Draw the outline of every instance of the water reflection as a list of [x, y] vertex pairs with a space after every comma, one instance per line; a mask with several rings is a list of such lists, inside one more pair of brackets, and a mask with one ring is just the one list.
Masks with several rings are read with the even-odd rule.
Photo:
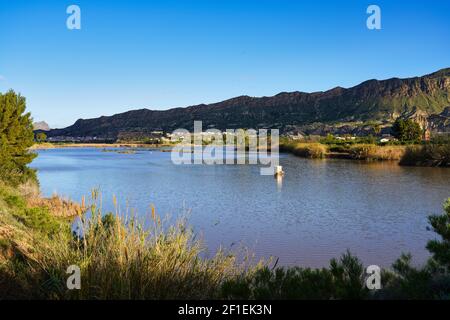
[[288, 155], [281, 155], [280, 163], [286, 174], [282, 179], [260, 175], [260, 167], [256, 165], [173, 165], [167, 152], [141, 150], [134, 154], [120, 154], [112, 152], [103, 152], [99, 149], [53, 149], [39, 152], [39, 156], [32, 164], [37, 170], [42, 189], [47, 196], [57, 192], [78, 201], [94, 187], [98, 187], [103, 195], [104, 210], [113, 210], [112, 195], [116, 195], [122, 207], [128, 202], [130, 207], [136, 208], [137, 215], [145, 216], [150, 204], [154, 204], [159, 214], [181, 215], [190, 210], [190, 222], [205, 240], [211, 252], [220, 246], [228, 247], [237, 243], [243, 243], [255, 252], [256, 256], [278, 256], [282, 265], [326, 266], [330, 258], [338, 256], [347, 249], [359, 255], [366, 264], [389, 265], [403, 252], [411, 252], [418, 263], [424, 261], [427, 255], [424, 247], [427, 240], [435, 235], [426, 230], [427, 216], [431, 213], [440, 213], [443, 200], [450, 196], [450, 169], [400, 167], [390, 162], [376, 163], [356, 162], [341, 160], [307, 160]]

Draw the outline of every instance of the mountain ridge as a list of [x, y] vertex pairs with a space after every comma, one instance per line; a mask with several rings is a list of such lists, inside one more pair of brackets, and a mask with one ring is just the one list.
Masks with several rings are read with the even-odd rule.
[[328, 90], [309, 93], [299, 91], [281, 92], [273, 96], [253, 97], [244, 95], [209, 104], [201, 104], [162, 110], [153, 110], [145, 108], [128, 111], [110, 116], [88, 119], [78, 119], [73, 125], [63, 129], [56, 129], [49, 131], [49, 136], [94, 136], [102, 138], [115, 139], [122, 133], [137, 132], [145, 134], [155, 130], [172, 131], [179, 128], [192, 129], [194, 120], [202, 120], [205, 128], [216, 128], [222, 130], [240, 128], [277, 128], [284, 132], [293, 127], [299, 127], [316, 123], [330, 124], [340, 122], [359, 122], [376, 121], [388, 123], [403, 114], [416, 110], [423, 112], [428, 116], [441, 114], [450, 103], [450, 68], [445, 68], [423, 76], [407, 78], [391, 78], [383, 80], [369, 79], [353, 87], [345, 88], [338, 86]]

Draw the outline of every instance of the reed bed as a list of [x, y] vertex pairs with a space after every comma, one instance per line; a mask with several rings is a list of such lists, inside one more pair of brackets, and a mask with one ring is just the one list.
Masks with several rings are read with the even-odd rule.
[[[421, 269], [415, 269], [410, 265], [411, 257], [404, 255], [394, 263], [392, 270], [383, 270], [383, 290], [369, 291], [365, 285], [366, 273], [361, 260], [347, 252], [339, 259], [332, 259], [328, 268], [314, 269], [298, 267], [285, 268], [263, 261], [253, 264], [250, 258], [238, 261], [236, 254], [220, 250], [211, 257], [205, 257], [205, 248], [183, 217], [173, 224], [166, 224], [153, 207], [148, 213], [146, 224], [136, 218], [121, 215], [119, 211], [103, 215], [99, 193], [94, 191], [89, 206], [89, 216], [78, 215], [79, 229], [72, 231], [67, 221], [53, 216], [46, 207], [27, 207], [25, 198], [16, 189], [0, 185], [0, 299], [49, 299], [56, 300], [79, 299], [87, 300], [134, 299], [337, 299], [448, 299], [448, 273], [442, 274], [437, 259], [444, 259], [444, 265], [448, 266], [448, 238], [441, 242], [431, 241], [426, 248], [438, 252], [430, 262]], [[450, 213], [450, 198], [445, 204], [445, 215], [430, 217], [434, 231], [447, 234], [448, 230], [440, 225], [447, 225]], [[67, 288], [68, 267], [79, 266], [81, 285], [78, 291]]]
[[405, 146], [398, 146], [394, 145], [390, 146], [381, 146], [370, 144], [359, 144], [348, 147], [349, 154], [352, 159], [363, 160], [400, 160], [405, 152]]
[[[78, 216], [80, 228], [75, 234], [61, 224], [59, 230], [49, 235], [42, 234], [30, 236], [26, 242], [32, 249], [32, 253], [13, 249], [15, 253], [9, 255], [10, 263], [6, 269], [0, 270], [0, 274], [14, 284], [14, 295], [43, 299], [204, 299], [218, 298], [222, 284], [228, 280], [250, 270], [246, 258], [238, 264], [236, 255], [220, 250], [212, 257], [204, 258], [205, 248], [202, 242], [186, 224], [186, 219], [180, 218], [174, 225], [166, 226], [153, 207], [145, 224], [134, 217], [123, 217], [119, 212], [103, 215], [101, 208], [98, 204], [98, 193], [93, 192], [93, 202], [89, 207], [89, 219], [82, 215]], [[66, 284], [68, 276], [66, 269], [72, 265], [79, 266], [81, 273], [81, 290], [68, 290]], [[21, 261], [26, 261], [26, 273], [21, 272], [23, 265]], [[12, 232], [7, 238], [13, 239], [17, 232]]]
[[325, 158], [327, 154], [328, 150], [327, 146], [319, 143], [314, 143], [292, 142], [288, 142], [280, 144], [280, 150], [282, 151], [289, 152], [301, 157], [310, 158]]

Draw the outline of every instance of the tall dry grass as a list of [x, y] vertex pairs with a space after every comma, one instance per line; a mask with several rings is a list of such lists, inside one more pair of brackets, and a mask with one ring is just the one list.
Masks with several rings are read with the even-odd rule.
[[325, 158], [329, 148], [325, 145], [315, 142], [307, 143], [309, 142], [301, 142], [292, 141], [288, 142], [285, 142], [279, 145], [281, 151], [289, 152], [301, 157], [310, 158]]
[[[166, 226], [153, 208], [149, 214], [149, 223], [133, 218], [110, 213], [104, 216], [98, 204], [98, 194], [93, 192], [94, 201], [90, 206], [90, 218], [80, 217], [80, 229], [76, 235], [69, 232], [60, 232], [50, 237], [40, 239], [34, 243], [34, 259], [27, 259], [28, 268], [19, 287], [33, 287], [31, 298], [57, 299], [210, 299], [219, 297], [223, 283], [245, 272], [249, 272], [249, 265], [244, 261], [237, 263], [236, 255], [220, 250], [212, 257], [204, 258], [205, 248], [186, 223], [186, 219], [179, 219], [174, 225]], [[70, 265], [79, 266], [81, 271], [81, 290], [68, 290], [66, 284], [67, 276], [66, 271]], [[15, 269], [12, 265], [11, 274], [20, 273], [20, 268]]]
[[348, 150], [349, 154], [352, 159], [363, 160], [400, 160], [405, 152], [405, 146], [399, 146], [395, 145], [389, 146], [380, 146], [372, 144], [358, 144], [349, 147]]

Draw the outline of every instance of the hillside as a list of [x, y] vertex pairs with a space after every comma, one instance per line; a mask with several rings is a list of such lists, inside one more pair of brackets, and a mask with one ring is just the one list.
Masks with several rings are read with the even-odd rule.
[[49, 125], [44, 121], [39, 121], [41, 122], [37, 122], [33, 123], [33, 128], [34, 130], [49, 131], [50, 129]]
[[424, 76], [404, 79], [395, 78], [384, 80], [369, 80], [350, 88], [337, 87], [328, 91], [311, 93], [299, 92], [283, 92], [271, 97], [256, 97], [242, 96], [209, 105], [202, 104], [185, 108], [177, 108], [161, 111], [144, 109], [129, 111], [124, 113], [87, 120], [79, 119], [73, 125], [63, 129], [51, 130], [47, 135], [54, 136], [84, 137], [88, 136], [115, 139], [120, 133], [129, 132], [147, 133], [156, 130], [172, 131], [178, 128], [192, 129], [194, 120], [202, 120], [204, 128], [215, 128], [223, 130], [229, 128], [278, 128], [285, 132], [294, 128], [302, 128], [315, 124], [333, 125], [337, 123], [362, 123], [370, 121], [392, 122], [396, 117], [407, 114], [413, 117], [417, 112], [426, 117], [435, 116], [443, 112], [445, 107], [450, 105], [450, 67]]

